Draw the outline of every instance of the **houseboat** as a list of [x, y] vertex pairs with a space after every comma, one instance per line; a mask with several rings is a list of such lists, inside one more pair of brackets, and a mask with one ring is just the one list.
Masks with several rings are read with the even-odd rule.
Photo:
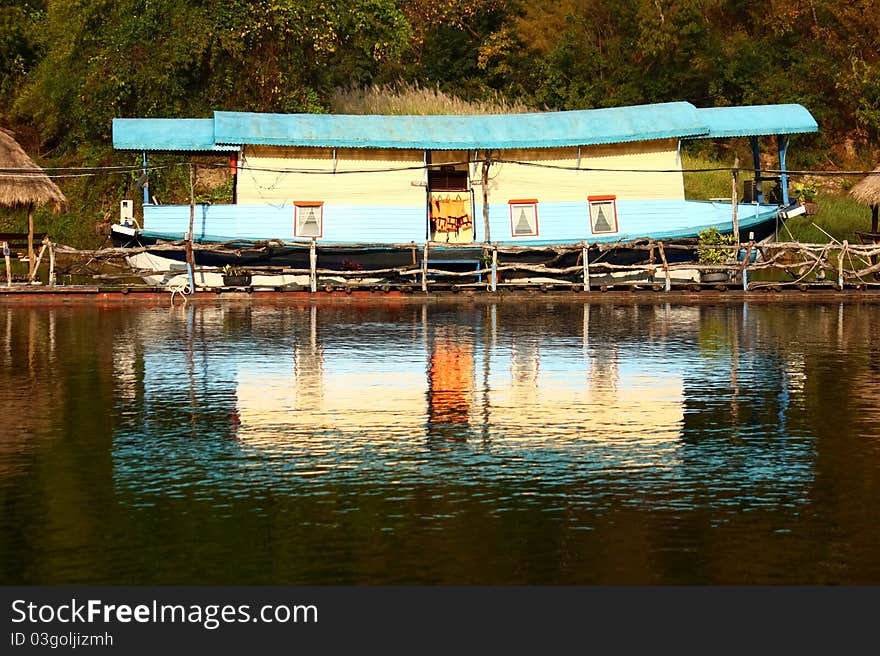
[[[429, 244], [433, 258], [462, 262], [479, 259], [480, 245], [552, 247], [567, 244], [687, 239], [712, 226], [729, 235], [734, 229], [732, 200], [686, 201], [680, 151], [685, 140], [743, 137], [751, 139], [755, 174], [750, 195], [736, 204], [741, 239], [769, 237], [793, 210], [790, 206], [785, 161], [791, 134], [817, 132], [817, 122], [801, 104], [699, 108], [686, 101], [626, 107], [504, 115], [444, 115], [422, 116], [281, 114], [216, 111], [210, 119], [118, 118], [113, 121], [113, 147], [142, 154], [145, 181], [149, 178], [149, 154], [228, 155], [234, 176], [233, 202], [226, 204], [171, 205], [153, 197], [145, 183], [140, 222], [132, 201], [124, 201], [120, 221], [111, 228], [116, 246], [146, 246], [189, 239], [197, 243], [227, 243], [237, 252], [197, 251], [197, 263], [203, 267], [235, 264], [308, 266], [309, 244], [318, 245], [321, 268], [378, 267], [417, 262], [416, 249]], [[183, 262], [183, 251], [164, 251], [145, 254], [136, 266], [167, 270], [169, 261]], [[772, 176], [761, 166], [760, 137], [775, 136]]]

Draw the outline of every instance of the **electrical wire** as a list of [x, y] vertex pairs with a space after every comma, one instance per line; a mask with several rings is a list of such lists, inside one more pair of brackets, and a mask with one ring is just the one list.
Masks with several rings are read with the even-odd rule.
[[[421, 164], [417, 165], [371, 169], [332, 170], [316, 169], [278, 168], [239, 165], [235, 167], [238, 172], [248, 172], [307, 175], [339, 175], [436, 170], [441, 166], [460, 166], [485, 163], [496, 164], [507, 164], [546, 169], [579, 172], [629, 173], [634, 174], [651, 173], [674, 174], [720, 172], [752, 172], [756, 169], [741, 167], [720, 167], [657, 169], [634, 169], [574, 166], [536, 162], [491, 158], [430, 165]], [[47, 177], [51, 179], [63, 179], [140, 172], [150, 172], [191, 166], [190, 161], [169, 164], [141, 166], [143, 165], [93, 167], [47, 167], [43, 169], [0, 167], [0, 178], [10, 178]], [[785, 175], [791, 177], [810, 176], [823, 177], [880, 176], [880, 170], [857, 170], [835, 171], [808, 170], [757, 169], [760, 174]], [[206, 163], [197, 165], [200, 168], [228, 168], [227, 163]]]

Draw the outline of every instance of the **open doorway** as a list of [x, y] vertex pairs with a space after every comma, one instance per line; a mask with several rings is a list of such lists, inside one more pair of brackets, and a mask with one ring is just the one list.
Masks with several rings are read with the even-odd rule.
[[473, 216], [474, 212], [473, 191], [470, 185], [466, 151], [444, 151], [429, 153], [428, 196], [429, 240], [448, 243], [470, 243], [474, 241]]

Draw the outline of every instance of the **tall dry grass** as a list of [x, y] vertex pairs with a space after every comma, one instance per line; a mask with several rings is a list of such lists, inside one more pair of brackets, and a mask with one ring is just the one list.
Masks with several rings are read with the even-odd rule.
[[487, 100], [479, 101], [467, 101], [445, 93], [437, 87], [425, 87], [415, 83], [403, 83], [395, 85], [374, 85], [364, 88], [356, 87], [338, 88], [331, 94], [330, 105], [332, 113], [341, 114], [360, 114], [396, 115], [491, 114], [527, 113], [535, 110], [521, 103], [512, 103], [497, 95]]

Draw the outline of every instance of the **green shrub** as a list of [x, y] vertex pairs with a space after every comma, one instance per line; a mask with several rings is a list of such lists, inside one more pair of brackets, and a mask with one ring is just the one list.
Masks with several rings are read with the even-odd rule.
[[721, 265], [731, 259], [732, 253], [731, 249], [717, 248], [712, 246], [732, 245], [736, 242], [732, 234], [728, 235], [722, 234], [714, 226], [698, 232], [698, 245], [697, 254], [699, 263], [707, 265]]

